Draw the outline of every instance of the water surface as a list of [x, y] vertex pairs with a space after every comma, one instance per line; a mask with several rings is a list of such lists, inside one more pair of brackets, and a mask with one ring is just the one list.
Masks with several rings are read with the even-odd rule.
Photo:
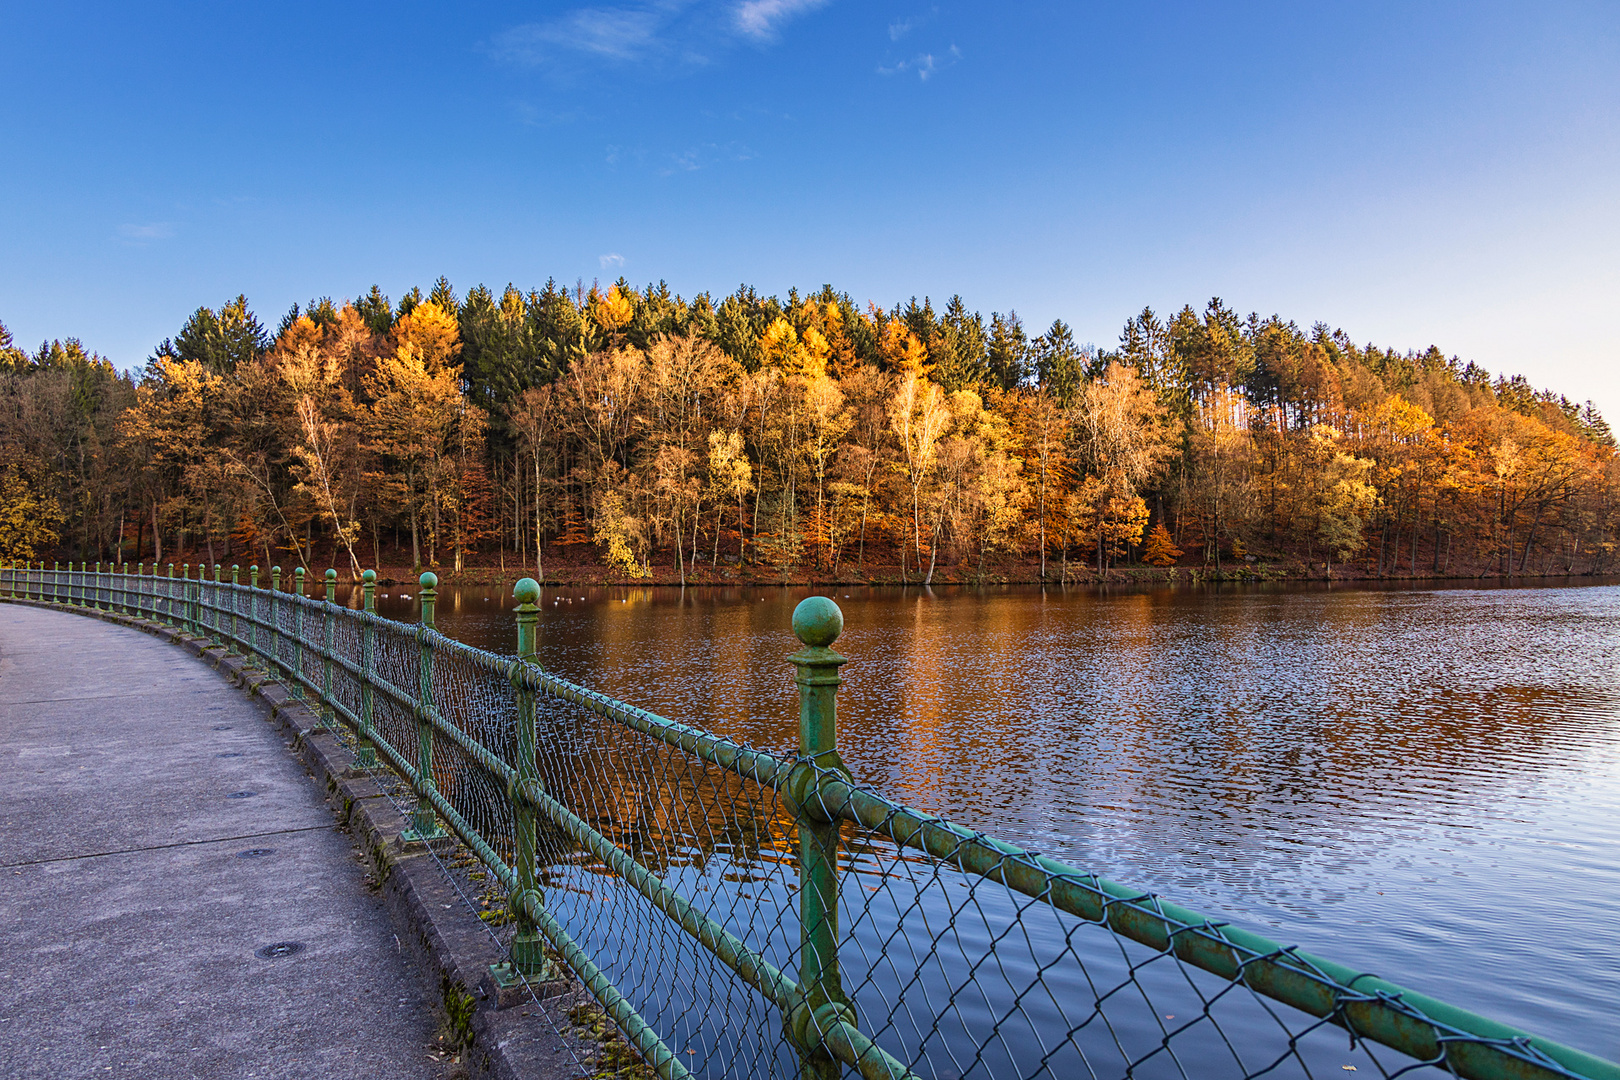
[[[828, 589], [846, 613], [839, 749], [856, 776], [911, 804], [1484, 1014], [1615, 1060], [1620, 1052], [1620, 673], [1620, 587], [1084, 591]], [[544, 592], [540, 659], [550, 670], [655, 711], [769, 749], [792, 751], [796, 728], [789, 620], [805, 589], [578, 589]], [[504, 653], [514, 649], [510, 595], [479, 587], [442, 590], [438, 625], [454, 637]], [[382, 613], [414, 621], [414, 589], [381, 598]]]

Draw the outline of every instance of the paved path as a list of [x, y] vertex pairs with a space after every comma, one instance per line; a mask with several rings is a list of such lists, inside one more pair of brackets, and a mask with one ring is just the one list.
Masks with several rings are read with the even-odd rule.
[[[183, 650], [134, 630], [67, 613], [0, 603], [0, 1077], [41, 1077], [443, 1077], [446, 1071], [427, 1052], [436, 1032], [429, 988], [407, 961], [382, 904], [366, 890], [363, 867], [312, 783], [257, 704]], [[287, 940], [305, 945], [295, 956], [261, 960], [254, 951]]]

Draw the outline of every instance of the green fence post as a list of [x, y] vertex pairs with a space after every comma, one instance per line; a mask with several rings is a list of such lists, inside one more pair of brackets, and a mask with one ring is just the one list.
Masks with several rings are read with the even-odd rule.
[[294, 569], [294, 594], [298, 599], [293, 602], [294, 629], [293, 638], [293, 657], [290, 684], [290, 691], [300, 699], [306, 698], [303, 676], [304, 605], [298, 601], [303, 599], [305, 587], [305, 569], [301, 566]]
[[410, 827], [400, 835], [403, 841], [430, 841], [447, 835], [437, 822], [429, 794], [434, 789], [434, 729], [429, 715], [434, 705], [432, 682], [432, 648], [428, 640], [428, 632], [435, 628], [437, 576], [425, 571], [419, 579], [420, 623], [417, 638], [420, 646], [417, 715], [419, 796]]
[[218, 643], [224, 639], [221, 604], [223, 577], [222, 565], [216, 562], [213, 566], [213, 575], [210, 583], [212, 587], [203, 590], [208, 597], [205, 607], [211, 616], [210, 639]]
[[167, 578], [164, 596], [165, 601], [163, 622], [171, 627], [176, 625], [174, 615], [175, 565], [171, 561], [167, 566]]
[[[532, 907], [543, 907], [543, 896], [537, 883], [537, 812], [524, 794], [526, 789], [540, 786], [536, 755], [536, 716], [534, 691], [517, 680], [514, 668], [514, 686], [517, 694], [516, 761], [517, 779], [509, 790], [514, 824], [514, 856], [517, 886], [508, 899], [508, 906], [519, 928], [510, 945], [508, 960], [489, 969], [497, 985], [508, 988], [527, 978], [546, 982], [559, 976], [554, 965], [545, 955], [543, 939], [528, 912], [525, 897], [532, 894]], [[536, 664], [539, 586], [534, 579], [525, 577], [515, 584], [518, 665]]]
[[333, 662], [332, 658], [334, 641], [335, 593], [337, 574], [336, 569], [328, 568], [324, 575], [324, 593], [325, 605], [323, 609], [323, 679], [322, 702], [327, 726], [335, 732], [339, 726], [335, 709], [332, 705], [333, 691]]
[[838, 848], [840, 828], [836, 811], [822, 805], [819, 782], [827, 769], [847, 780], [848, 774], [836, 751], [836, 689], [841, 683], [839, 668], [847, 659], [829, 648], [843, 630], [843, 615], [835, 603], [826, 597], [809, 597], [798, 605], [792, 617], [792, 630], [805, 647], [787, 658], [795, 665], [800, 701], [800, 756], [788, 785], [789, 803], [795, 814], [800, 851], [800, 998], [787, 1018], [788, 1029], [800, 1053], [800, 1080], [836, 1080], [843, 1075], [842, 1065], [826, 1050], [823, 1034], [840, 1020], [853, 1024], [855, 1017], [842, 990], [838, 959]]
[[271, 582], [268, 602], [270, 643], [269, 666], [268, 673], [274, 676], [281, 666], [280, 657], [281, 634], [279, 629], [278, 606], [279, 593], [281, 585], [281, 568], [277, 565], [271, 568]]
[[[359, 727], [356, 733], [357, 745], [356, 767], [373, 770], [378, 765], [372, 733], [374, 701], [374, 666], [375, 630], [371, 618], [362, 618], [362, 655], [361, 710]], [[363, 608], [367, 616], [375, 615], [376, 571], [369, 569], [362, 573]]]
[[192, 608], [191, 589], [189, 573], [190, 563], [182, 563], [180, 578], [182, 583], [180, 587], [181, 604], [180, 627], [190, 633], [195, 633], [192, 623]]
[[250, 566], [249, 571], [250, 580], [248, 597], [249, 645], [249, 655], [257, 657], [258, 620], [257, 613], [257, 595], [259, 579], [259, 567], [255, 564]]
[[239, 655], [239, 633], [238, 611], [240, 600], [240, 571], [239, 564], [232, 564], [230, 569], [231, 573], [230, 607], [231, 611], [228, 651], [228, 655]]
[[100, 595], [101, 591], [102, 563], [98, 560], [95, 565], [90, 590], [90, 607], [94, 610], [103, 610]]

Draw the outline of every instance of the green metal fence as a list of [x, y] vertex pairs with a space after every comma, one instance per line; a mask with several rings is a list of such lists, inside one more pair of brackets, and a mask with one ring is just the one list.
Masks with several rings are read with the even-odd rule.
[[801, 701], [798, 754], [775, 755], [610, 698], [548, 673], [538, 664], [539, 585], [517, 583], [518, 656], [502, 657], [451, 640], [434, 629], [435, 577], [422, 575], [420, 625], [401, 624], [374, 614], [375, 573], [364, 574], [361, 610], [335, 604], [331, 569], [314, 599], [302, 572], [241, 583], [238, 569], [69, 567], [0, 569], [0, 597], [159, 621], [253, 659], [352, 739], [361, 762], [391, 768], [415, 793], [410, 838], [429, 843], [453, 833], [507, 891], [509, 958], [492, 973], [503, 982], [552, 980], [565, 965], [659, 1076], [910, 1077], [1229, 1077], [1439, 1073], [1463, 1077], [1620, 1079], [1619, 1066], [1464, 1011], [897, 803], [852, 778], [837, 756], [835, 696], [845, 658], [832, 650], [843, 616], [828, 598], [806, 599], [792, 617], [801, 648], [790, 656]]

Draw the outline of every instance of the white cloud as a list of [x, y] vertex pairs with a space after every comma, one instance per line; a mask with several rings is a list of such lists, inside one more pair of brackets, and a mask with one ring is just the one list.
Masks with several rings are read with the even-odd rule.
[[945, 53], [937, 55], [930, 53], [923, 53], [908, 59], [899, 61], [890, 66], [878, 66], [878, 73], [887, 76], [914, 72], [921, 81], [926, 81], [938, 72], [953, 66], [961, 59], [962, 54], [957, 46], [953, 45]]
[[744, 34], [757, 40], [766, 41], [775, 40], [780, 25], [799, 15], [823, 6], [826, 0], [745, 0], [736, 8], [735, 22], [738, 29]]
[[938, 7], [932, 7], [926, 12], [910, 16], [890, 23], [888, 27], [888, 35], [891, 41], [898, 41], [912, 32], [930, 22], [938, 13]]
[[797, 16], [823, 6], [826, 0], [629, 0], [618, 4], [581, 7], [553, 18], [515, 26], [496, 35], [489, 43], [489, 53], [499, 61], [530, 67], [565, 67], [569, 58], [621, 64], [671, 65], [689, 69], [710, 64], [712, 54], [741, 38], [763, 43], [776, 41], [782, 26]]
[[677, 153], [670, 153], [666, 165], [658, 170], [660, 176], [669, 176], [682, 172], [694, 172], [714, 165], [746, 162], [756, 157], [755, 152], [746, 145], [734, 141], [723, 144], [706, 143], [690, 147]]
[[520, 25], [498, 35], [494, 42], [494, 54], [501, 59], [528, 65], [539, 65], [557, 50], [568, 50], [611, 60], [624, 61], [636, 60], [662, 47], [658, 37], [663, 19], [661, 13], [647, 9], [619, 8], [583, 8], [551, 22]]
[[601, 269], [606, 270], [610, 268], [619, 268], [624, 266], [625, 262], [625, 258], [621, 255], [617, 253], [607, 253], [599, 256], [599, 265]]
[[175, 230], [171, 223], [163, 222], [146, 224], [123, 224], [118, 227], [118, 235], [123, 239], [140, 242], [169, 239], [174, 235]]

